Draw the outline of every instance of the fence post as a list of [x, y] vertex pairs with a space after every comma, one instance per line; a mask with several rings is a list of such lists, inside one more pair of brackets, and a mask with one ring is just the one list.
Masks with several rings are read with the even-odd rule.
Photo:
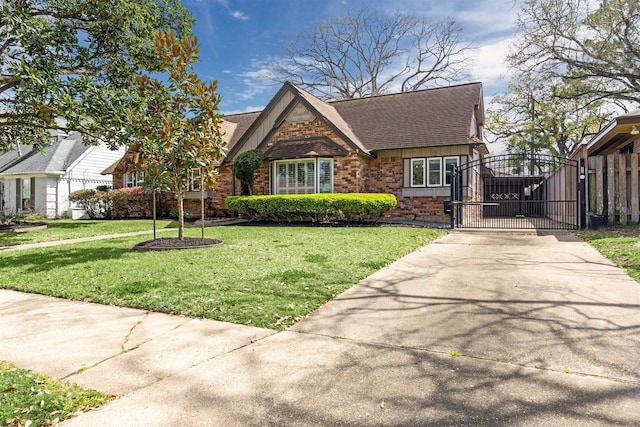
[[451, 173], [451, 177], [450, 198], [451, 202], [450, 217], [450, 228], [453, 229], [455, 228], [456, 211], [457, 210], [456, 195], [457, 179], [458, 169], [455, 164], [450, 164]]
[[585, 166], [585, 158], [579, 159], [578, 172], [578, 179], [579, 215], [579, 220], [578, 229], [582, 229], [586, 227], [586, 190], [585, 179], [587, 175], [587, 169]]

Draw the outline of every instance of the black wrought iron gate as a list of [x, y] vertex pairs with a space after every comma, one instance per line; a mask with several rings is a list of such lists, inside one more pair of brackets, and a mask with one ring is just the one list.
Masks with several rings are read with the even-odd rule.
[[451, 228], [543, 229], [574, 229], [582, 227], [584, 214], [584, 204], [581, 200], [583, 193], [584, 176], [579, 175], [579, 165], [577, 161], [556, 156], [539, 154], [506, 154], [478, 159], [459, 166], [452, 169], [451, 204]]

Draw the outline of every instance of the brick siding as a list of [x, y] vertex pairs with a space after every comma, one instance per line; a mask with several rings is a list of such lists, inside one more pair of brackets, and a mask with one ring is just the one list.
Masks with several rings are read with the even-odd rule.
[[[402, 197], [403, 177], [403, 159], [399, 156], [385, 156], [383, 152], [376, 158], [357, 153], [351, 146], [346, 144], [329, 126], [317, 119], [310, 123], [290, 123], [285, 120], [262, 148], [264, 153], [278, 141], [326, 137], [348, 150], [349, 156], [334, 158], [334, 193], [369, 192], [391, 193], [395, 195], [398, 201], [397, 207], [386, 213], [385, 218], [394, 219], [417, 220], [439, 222], [449, 222], [449, 215], [444, 213], [443, 202], [450, 197]], [[231, 161], [220, 166], [216, 189], [213, 193], [213, 197], [205, 202], [207, 206], [207, 215], [226, 216], [233, 214], [226, 207], [224, 201], [228, 196], [241, 194], [241, 182], [233, 179]], [[271, 162], [266, 160], [256, 172], [254, 186], [254, 194], [271, 194], [270, 172]], [[200, 199], [186, 199], [185, 210], [191, 213], [195, 219], [200, 217]], [[122, 187], [122, 176], [114, 174], [114, 188]]]

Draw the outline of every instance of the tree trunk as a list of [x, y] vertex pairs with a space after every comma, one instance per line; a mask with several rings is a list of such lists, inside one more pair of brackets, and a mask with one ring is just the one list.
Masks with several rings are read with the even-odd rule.
[[157, 190], [153, 189], [152, 196], [152, 200], [153, 206], [152, 206], [153, 226], [153, 239], [156, 240], [156, 222], [157, 218], [156, 205], [156, 191]]
[[201, 239], [205, 240], [204, 239], [204, 227], [205, 229], [204, 222], [205, 218], [204, 214], [205, 210], [204, 205], [204, 184], [202, 180], [200, 187], [201, 203]]
[[177, 203], [178, 207], [178, 236], [179, 240], [184, 240], [184, 203], [183, 192], [180, 188], [180, 190], [176, 190]]

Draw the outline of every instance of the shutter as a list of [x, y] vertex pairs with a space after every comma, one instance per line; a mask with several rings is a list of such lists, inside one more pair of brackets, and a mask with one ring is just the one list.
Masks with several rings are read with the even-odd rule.
[[411, 171], [410, 169], [411, 167], [410, 163], [411, 159], [407, 158], [403, 158], [403, 187], [406, 188], [410, 187], [411, 185], [410, 181], [411, 177]]
[[35, 205], [36, 207], [35, 200], [35, 199], [36, 178], [32, 177], [30, 181], [30, 205], [29, 207], [31, 211], [35, 211]]
[[22, 188], [21, 181], [20, 179], [16, 179], [16, 183], [15, 188], [16, 192], [15, 197], [16, 195], [15, 208], [15, 213], [18, 213], [21, 208], [22, 194]]

